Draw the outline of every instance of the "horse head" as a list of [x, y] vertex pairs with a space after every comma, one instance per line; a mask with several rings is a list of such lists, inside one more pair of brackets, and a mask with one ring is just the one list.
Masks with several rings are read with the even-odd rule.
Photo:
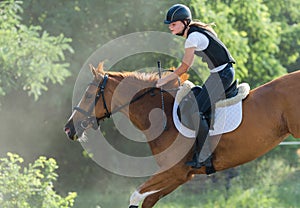
[[[64, 128], [65, 132], [70, 139], [75, 140], [85, 138], [84, 133], [87, 129], [92, 128], [96, 130], [99, 126], [99, 121], [109, 117], [111, 113], [110, 108], [111, 110], [110, 102], [107, 102], [106, 98], [110, 99], [112, 96], [112, 88], [111, 84], [107, 82], [108, 78], [103, 69], [103, 62], [100, 62], [97, 68], [90, 65], [90, 69], [93, 74], [93, 80], [88, 86], [78, 106], [74, 107], [73, 112], [71, 116], [66, 124]], [[101, 104], [104, 107], [100, 107]]]

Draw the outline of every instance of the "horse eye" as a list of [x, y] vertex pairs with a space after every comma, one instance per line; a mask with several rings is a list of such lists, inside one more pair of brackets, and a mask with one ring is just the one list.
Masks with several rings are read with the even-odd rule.
[[88, 93], [86, 93], [85, 96], [86, 99], [90, 99], [94, 96], [92, 94]]

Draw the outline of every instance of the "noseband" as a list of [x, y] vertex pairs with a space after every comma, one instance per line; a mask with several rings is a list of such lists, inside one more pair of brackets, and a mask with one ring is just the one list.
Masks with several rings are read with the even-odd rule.
[[[87, 117], [85, 120], [81, 121], [80, 125], [84, 130], [91, 124], [93, 129], [98, 129], [100, 120], [107, 118], [108, 118], [112, 115], [111, 114], [108, 109], [107, 106], [104, 94], [104, 91], [107, 83], [108, 77], [108, 76], [109, 75], [105, 74], [102, 82], [99, 83], [99, 84], [96, 82], [95, 81], [90, 83], [89, 85], [92, 85], [98, 87], [99, 91], [98, 89], [95, 99], [95, 102], [91, 104], [88, 111], [86, 111], [79, 107], [74, 107], [73, 109], [83, 114]], [[102, 99], [104, 108], [106, 111], [105, 115], [101, 117], [92, 116], [92, 113], [100, 98], [101, 97]]]

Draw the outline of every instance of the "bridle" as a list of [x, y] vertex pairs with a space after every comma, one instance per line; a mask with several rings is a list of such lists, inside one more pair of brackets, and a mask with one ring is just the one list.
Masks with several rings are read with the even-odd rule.
[[[80, 122], [80, 127], [84, 129], [82, 130], [86, 130], [91, 123], [93, 129], [98, 129], [100, 120], [105, 118], [109, 118], [111, 114], [108, 109], [107, 106], [104, 94], [104, 91], [107, 83], [108, 77], [107, 73], [106, 75], [105, 73], [103, 80], [98, 85], [98, 82], [94, 81], [89, 84], [90, 85], [96, 86], [98, 89], [95, 99], [94, 103], [93, 103], [89, 106], [88, 111], [85, 110], [77, 106], [72, 109], [75, 110], [81, 113], [86, 116], [86, 117], [87, 118]], [[106, 111], [105, 115], [103, 117], [99, 118], [96, 118], [98, 117], [92, 115], [92, 113], [100, 98], [102, 98], [104, 108]]]
[[[152, 97], [154, 95], [153, 91], [158, 88], [152, 87], [150, 88], [143, 93], [134, 98], [130, 101], [118, 107], [110, 112], [108, 109], [104, 93], [105, 89], [108, 79], [108, 74], [105, 74], [102, 81], [98, 85], [98, 82], [94, 81], [89, 84], [90, 85], [96, 86], [98, 89], [95, 99], [95, 102], [90, 105], [87, 111], [77, 106], [72, 109], [75, 110], [81, 113], [86, 116], [86, 117], [87, 118], [80, 122], [80, 126], [82, 131], [86, 130], [90, 125], [91, 125], [93, 129], [97, 130], [100, 125], [100, 121], [105, 119], [106, 118], [110, 118], [111, 115], [119, 111], [125, 107], [137, 101], [149, 93], [150, 93]], [[105, 112], [104, 116], [98, 117], [92, 115], [92, 113], [100, 98], [102, 98], [103, 106], [106, 112]]]

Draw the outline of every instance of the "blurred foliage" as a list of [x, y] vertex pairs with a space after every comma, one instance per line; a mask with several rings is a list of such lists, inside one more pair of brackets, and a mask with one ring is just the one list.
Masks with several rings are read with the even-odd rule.
[[276, 2], [268, 0], [267, 1], [263, 1], [269, 9], [270, 17], [273, 21], [277, 21], [281, 26], [279, 47], [281, 52], [276, 55], [276, 57], [280, 62], [284, 66], [289, 70], [287, 71], [292, 71], [299, 70], [300, 61], [299, 56], [299, 47], [300, 41], [299, 37], [300, 27], [300, 15], [298, 9], [300, 6], [300, 1], [296, 0], [280, 1]]
[[55, 160], [50, 158], [41, 157], [27, 167], [22, 168], [20, 164], [24, 162], [20, 156], [11, 153], [7, 153], [7, 158], [0, 158], [0, 206], [3, 208], [19, 207], [26, 208], [68, 208], [74, 206], [74, 200], [76, 197], [76, 193], [70, 193], [65, 198], [58, 195], [54, 189], [53, 182], [57, 179], [58, 175], [54, 172], [58, 167]]
[[[203, 22], [215, 22], [217, 26], [215, 28], [221, 39], [228, 47], [236, 61], [236, 70], [237, 76], [240, 80], [248, 82], [251, 87], [256, 87], [285, 73], [298, 60], [300, 43], [297, 37], [299, 34], [299, 16], [293, 15], [294, 21], [290, 21], [289, 18], [275, 18], [279, 14], [272, 7], [278, 7], [277, 3], [270, 1], [266, 1], [258, 0], [254, 1], [246, 0], [242, 1], [234, 0], [228, 1], [224, 0], [204, 1], [192, 0], [190, 4], [193, 9], [192, 13]], [[282, 1], [281, 6], [285, 8], [285, 12], [295, 13], [293, 7], [286, 7], [286, 1]], [[288, 2], [295, 5], [298, 4], [295, 0], [289, 0]]]
[[21, 1], [8, 0], [10, 1], [0, 1], [0, 10], [1, 14], [0, 19], [0, 65], [1, 69], [0, 74], [0, 96], [9, 93], [11, 89], [28, 91], [29, 95], [33, 95], [36, 101], [43, 91], [47, 90], [46, 84], [50, 81], [53, 83], [63, 83], [64, 79], [70, 75], [68, 70], [69, 64], [60, 62], [65, 60], [64, 51], [74, 52], [69, 45], [71, 39], [67, 38], [62, 34], [56, 37], [50, 35], [39, 26], [30, 25], [28, 26], [21, 23], [21, 17], [19, 14], [23, 12], [21, 5]]
[[[85, 1], [72, 0], [29, 0], [23, 1], [5, 0], [0, 2], [0, 90], [1, 98], [0, 122], [1, 142], [0, 151], [1, 157], [8, 151], [17, 152], [23, 155], [25, 159], [30, 159], [42, 154], [55, 157], [60, 167], [57, 171], [60, 176], [55, 184], [56, 189], [64, 193], [68, 190], [76, 190], [79, 195], [76, 207], [93, 207], [105, 205], [112, 201], [116, 201], [114, 193], [120, 191], [123, 195], [117, 203], [121, 205], [129, 196], [128, 190], [132, 191], [142, 180], [137, 184], [124, 178], [120, 179], [120, 187], [116, 186], [117, 177], [100, 167], [88, 158], [80, 145], [67, 141], [62, 128], [72, 109], [72, 94], [77, 75], [84, 63], [93, 52], [108, 42], [126, 34], [144, 31], [156, 31], [169, 32], [168, 27], [162, 23], [167, 9], [175, 3], [183, 3], [191, 7], [194, 18], [208, 23], [215, 22], [218, 35], [228, 47], [236, 61], [236, 77], [247, 82], [254, 88], [287, 72], [298, 70], [300, 63], [299, 52], [300, 38], [300, 27], [299, 0], [282, 0], [278, 1], [262, 0], [214, 0], [160, 1], [156, 0], [122, 1], [89, 0]], [[257, 160], [238, 169], [238, 176], [229, 181], [226, 172], [217, 174], [211, 179], [206, 177], [192, 187], [185, 186], [166, 199], [167, 205], [160, 203], [158, 207], [199, 207], [204, 201], [211, 207], [234, 207], [235, 202], [241, 207], [248, 207], [243, 204], [249, 201], [261, 207], [272, 206], [279, 201], [287, 207], [295, 207], [298, 202], [299, 188], [289, 180], [299, 179], [299, 173], [294, 168], [298, 165], [299, 157], [294, 153], [298, 147], [281, 146], [272, 151], [271, 155], [281, 155], [283, 159]], [[180, 60], [165, 55], [146, 53], [128, 57], [117, 63], [111, 70], [134, 70], [156, 65], [156, 61], [160, 59], [165, 69], [179, 64]], [[144, 146], [132, 144], [120, 135], [111, 121], [106, 121], [101, 130], [112, 138], [109, 142], [116, 148], [128, 153], [137, 150], [148, 150]], [[209, 72], [206, 66], [197, 58], [190, 73], [192, 81], [201, 85], [198, 74], [207, 76]], [[174, 48], [174, 52], [180, 57], [183, 52], [183, 47]], [[274, 172], [274, 178], [269, 170], [265, 171], [261, 163]], [[36, 101], [24, 94], [24, 90], [34, 97]], [[267, 180], [268, 176], [275, 181], [274, 186]]]
[[[65, 59], [64, 51], [72, 51], [69, 44], [74, 48], [75, 54], [67, 54], [67, 61], [71, 62], [71, 66], [76, 72], [91, 53], [98, 47], [119, 36], [135, 32], [152, 30], [169, 32], [163, 21], [167, 8], [178, 1], [156, 2], [143, 0], [133, 3], [129, 1], [115, 2], [89, 0], [85, 2], [81, 1], [48, 1], [28, 0], [23, 3], [23, 10], [20, 5], [22, 1], [2, 1], [3, 12], [10, 11], [10, 15], [2, 15], [1, 25], [3, 37], [2, 39], [6, 46], [2, 51], [4, 69], [1, 75], [1, 91], [4, 95], [10, 88], [27, 90], [37, 98], [41, 94], [41, 90], [47, 90], [45, 83], [49, 81], [62, 83], [65, 77], [70, 75], [68, 71], [68, 64], [60, 62]], [[280, 1], [280, 3], [260, 0], [253, 1], [223, 0], [205, 1], [192, 0], [180, 2], [190, 6], [195, 19], [199, 19], [204, 22], [215, 22], [217, 26], [215, 28], [219, 36], [228, 47], [237, 62], [235, 67], [238, 79], [249, 82], [252, 87], [256, 87], [281, 75], [288, 70], [293, 71], [299, 62], [299, 38], [300, 29], [299, 16], [295, 9], [300, 3], [296, 0]], [[143, 57], [139, 56], [117, 65], [128, 70], [132, 70], [146, 66], [156, 66], [152, 56], [148, 54]], [[165, 69], [178, 64], [180, 60], [174, 61], [167, 57], [162, 57]], [[193, 68], [207, 75], [207, 70], [198, 58]], [[192, 74], [191, 79], [200, 85], [199, 77]], [[42, 27], [56, 36], [50, 36], [48, 32], [42, 32]], [[25, 15], [19, 15], [24, 10]], [[35, 42], [40, 43], [37, 48]], [[26, 24], [21, 23], [22, 18]], [[71, 37], [65, 39], [64, 35]], [[182, 51], [182, 49], [173, 49]]]

